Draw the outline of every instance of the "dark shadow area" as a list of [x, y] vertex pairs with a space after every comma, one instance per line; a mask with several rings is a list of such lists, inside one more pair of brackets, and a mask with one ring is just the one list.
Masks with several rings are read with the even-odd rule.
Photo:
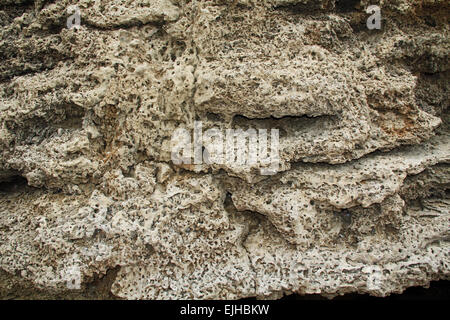
[[19, 175], [16, 175], [11, 177], [6, 181], [0, 182], [0, 192], [6, 193], [10, 192], [14, 192], [27, 186], [28, 184], [27, 179]]
[[335, 5], [338, 12], [350, 12], [356, 10], [356, 6], [359, 5], [360, 1], [361, 0], [338, 0]]
[[[440, 281], [432, 281], [429, 288], [419, 287], [412, 287], [407, 289], [401, 294], [393, 294], [385, 298], [371, 296], [367, 294], [358, 294], [354, 293], [336, 297], [331, 300], [336, 301], [347, 301], [351, 300], [356, 301], [372, 301], [379, 300], [394, 301], [417, 300], [450, 300], [450, 281], [442, 280]], [[283, 297], [281, 300], [330, 300], [328, 299], [319, 295], [305, 295], [305, 296], [294, 294]]]

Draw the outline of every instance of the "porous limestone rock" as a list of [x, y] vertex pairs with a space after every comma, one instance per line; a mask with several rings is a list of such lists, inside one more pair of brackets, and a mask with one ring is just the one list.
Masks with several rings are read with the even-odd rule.
[[[0, 297], [34, 295], [38, 297], [115, 297], [127, 299], [199, 299], [278, 298], [286, 294], [319, 294], [329, 297], [355, 292], [381, 296], [398, 293], [411, 286], [427, 286], [431, 280], [450, 279], [450, 227], [449, 33], [450, 4], [445, 0], [189, 0], [60, 0], [0, 0]], [[171, 160], [171, 138], [177, 128], [193, 129], [195, 121], [201, 121], [204, 129], [278, 129], [280, 133], [280, 168], [276, 175], [261, 175], [262, 164], [174, 164]], [[369, 30], [366, 25], [368, 5], [381, 6], [382, 29]], [[81, 27], [67, 29], [70, 5], [80, 7]]]

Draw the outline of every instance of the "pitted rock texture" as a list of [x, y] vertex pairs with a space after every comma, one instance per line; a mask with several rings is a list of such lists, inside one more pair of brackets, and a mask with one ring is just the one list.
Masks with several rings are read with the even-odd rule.
[[[87, 297], [137, 299], [201, 299], [278, 298], [290, 293], [315, 294], [331, 297], [353, 292], [384, 296], [415, 286], [427, 286], [431, 280], [450, 279], [450, 229], [449, 30], [450, 6], [447, 0], [228, 0], [79, 0], [0, 0], [0, 288], [27, 285], [41, 291], [71, 298], [87, 292]], [[260, 165], [203, 164], [175, 165], [171, 160], [171, 136], [178, 127], [192, 130], [195, 121], [202, 121], [204, 129], [280, 129], [280, 172], [270, 176], [260, 175]], [[382, 12], [382, 29], [370, 31], [366, 25], [368, 5], [380, 5]], [[70, 5], [78, 5], [82, 16], [79, 30], [65, 27]]]

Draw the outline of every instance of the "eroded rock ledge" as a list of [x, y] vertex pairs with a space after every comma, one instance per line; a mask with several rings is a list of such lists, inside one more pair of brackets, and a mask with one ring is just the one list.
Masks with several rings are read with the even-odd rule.
[[[113, 296], [128, 299], [199, 299], [278, 298], [288, 293], [319, 294], [329, 297], [354, 292], [385, 296], [413, 286], [426, 286], [431, 280], [450, 279], [450, 209], [449, 52], [449, 3], [445, 0], [356, 1], [352, 0], [208, 0], [117, 0], [101, 1], [0, 0], [0, 287], [24, 281], [40, 290], [70, 295], [85, 290], [99, 290], [101, 298]], [[256, 165], [174, 165], [170, 156], [170, 138], [177, 127], [192, 128], [194, 121], [202, 121], [204, 128], [280, 129], [280, 172], [271, 176], [261, 176]], [[367, 30], [365, 7], [380, 4], [383, 19], [381, 30]], [[81, 28], [66, 29], [67, 8], [75, 3], [81, 8]]]

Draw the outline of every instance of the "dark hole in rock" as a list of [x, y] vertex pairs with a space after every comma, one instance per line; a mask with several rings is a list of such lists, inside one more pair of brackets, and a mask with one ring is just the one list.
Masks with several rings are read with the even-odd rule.
[[22, 188], [27, 187], [28, 183], [27, 179], [19, 175], [15, 175], [8, 178], [4, 181], [0, 182], [0, 192], [14, 192]]
[[353, 11], [357, 8], [356, 7], [360, 2], [360, 0], [340, 0], [336, 1], [336, 10], [339, 12], [348, 12]]

